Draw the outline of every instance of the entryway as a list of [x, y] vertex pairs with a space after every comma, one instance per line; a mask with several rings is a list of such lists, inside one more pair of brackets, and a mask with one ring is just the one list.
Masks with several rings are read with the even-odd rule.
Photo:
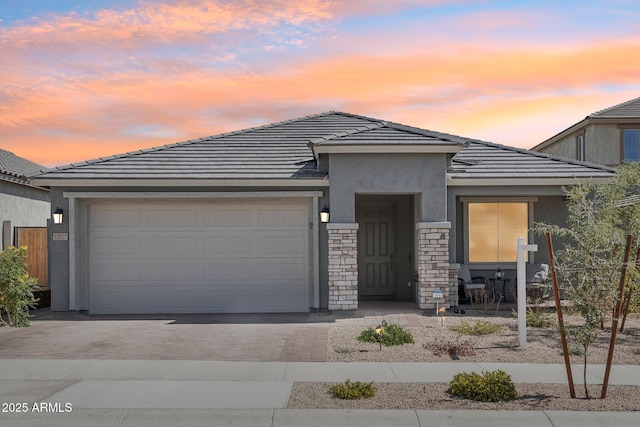
[[388, 300], [415, 301], [415, 285], [411, 283], [414, 266], [414, 195], [356, 195], [356, 220], [359, 225], [358, 234], [358, 300]]

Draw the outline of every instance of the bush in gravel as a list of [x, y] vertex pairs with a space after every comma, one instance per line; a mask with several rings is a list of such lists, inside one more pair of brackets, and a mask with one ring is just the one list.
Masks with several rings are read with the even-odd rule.
[[517, 394], [514, 384], [510, 376], [505, 372], [501, 370], [485, 372], [482, 375], [474, 372], [470, 373], [463, 372], [455, 375], [447, 392], [451, 395], [470, 400], [488, 402], [497, 402], [509, 400], [515, 398]]
[[381, 343], [386, 346], [402, 345], [407, 343], [414, 344], [414, 339], [411, 333], [401, 326], [393, 323], [388, 323], [383, 320], [381, 325], [382, 333], [380, 334], [373, 328], [369, 328], [363, 331], [357, 339], [358, 341], [372, 343]]
[[348, 378], [344, 383], [338, 384], [331, 387], [329, 389], [333, 397], [342, 399], [355, 400], [363, 398], [369, 398], [375, 395], [376, 390], [372, 382], [368, 383], [362, 383], [358, 381], [352, 383]]
[[432, 349], [435, 355], [440, 356], [446, 355], [453, 356], [471, 356], [475, 355], [475, 345], [470, 339], [462, 339], [462, 336], [458, 336], [454, 339], [447, 337], [442, 337], [438, 338], [429, 344], [425, 344], [424, 347]]
[[483, 320], [479, 320], [472, 324], [466, 321], [463, 321], [459, 324], [461, 325], [451, 326], [450, 329], [456, 332], [467, 335], [486, 335], [496, 333], [501, 329], [500, 325], [487, 321]]
[[[527, 326], [537, 328], [548, 328], [553, 327], [556, 323], [555, 319], [552, 314], [546, 313], [539, 310], [535, 310], [530, 307], [528, 307], [526, 311], [526, 322]], [[512, 310], [513, 316], [517, 318], [518, 315], [516, 310]]]

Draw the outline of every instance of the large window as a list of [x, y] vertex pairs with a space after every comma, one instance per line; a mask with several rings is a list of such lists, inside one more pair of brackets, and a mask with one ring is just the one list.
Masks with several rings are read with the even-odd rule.
[[623, 129], [623, 161], [640, 161], [640, 129]]
[[468, 236], [469, 262], [516, 262], [516, 244], [519, 237], [528, 238], [528, 202], [516, 202], [476, 203], [468, 203], [468, 214], [469, 232]]

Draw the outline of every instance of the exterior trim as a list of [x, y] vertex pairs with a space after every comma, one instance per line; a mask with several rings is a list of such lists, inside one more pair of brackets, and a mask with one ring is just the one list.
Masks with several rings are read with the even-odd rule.
[[288, 197], [323, 197], [324, 191], [278, 191], [270, 192], [266, 191], [264, 192], [63, 192], [63, 197], [68, 198], [84, 198], [121, 199], [158, 198], [167, 199], [198, 198], [248, 198], [271, 197], [283, 198]]
[[419, 144], [409, 145], [395, 145], [391, 144], [379, 145], [366, 144], [352, 145], [326, 145], [322, 144], [314, 146], [315, 153], [320, 154], [328, 153], [332, 154], [367, 153], [365, 154], [380, 153], [388, 154], [403, 153], [458, 153], [463, 147], [459, 144], [450, 144], [428, 145]]
[[329, 187], [329, 180], [326, 178], [302, 179], [188, 179], [134, 179], [82, 178], [32, 178], [32, 183], [36, 183], [42, 187], [94, 187], [98, 186], [111, 187], [316, 187], [320, 186], [325, 187]]
[[576, 185], [581, 181], [588, 181], [596, 183], [607, 183], [612, 177], [593, 177], [551, 178], [456, 178], [449, 176], [447, 178], [447, 186], [527, 186], [531, 185], [548, 186]]

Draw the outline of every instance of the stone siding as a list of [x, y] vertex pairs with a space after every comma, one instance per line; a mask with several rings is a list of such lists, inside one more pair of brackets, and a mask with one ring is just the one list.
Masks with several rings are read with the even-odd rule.
[[447, 308], [451, 307], [451, 287], [449, 255], [449, 231], [452, 225], [448, 222], [424, 222], [416, 224], [418, 244], [418, 272], [419, 276], [418, 291], [418, 304], [420, 309], [436, 309], [436, 302], [433, 297], [434, 290], [441, 290], [445, 299], [439, 302], [439, 306]]
[[329, 288], [328, 307], [329, 310], [356, 310], [358, 307], [358, 274], [357, 251], [357, 237], [358, 223], [327, 223], [328, 239], [328, 284]]

